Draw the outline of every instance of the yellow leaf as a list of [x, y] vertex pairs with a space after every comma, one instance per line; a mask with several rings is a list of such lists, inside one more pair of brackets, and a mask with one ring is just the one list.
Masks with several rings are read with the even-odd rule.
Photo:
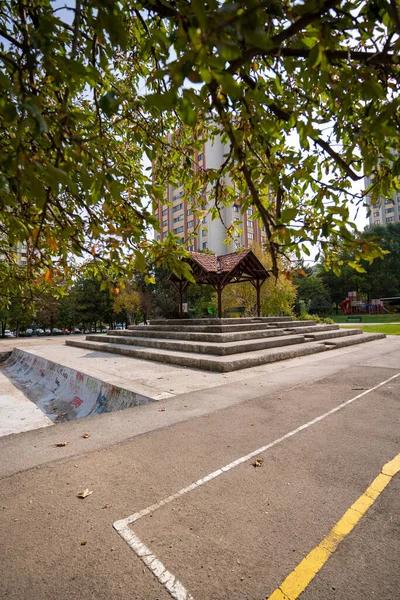
[[51, 284], [53, 283], [53, 279], [54, 275], [53, 271], [51, 269], [47, 269], [45, 275], [45, 282], [50, 285]]
[[47, 238], [47, 242], [51, 249], [51, 250], [56, 251], [58, 247], [56, 240], [55, 240], [51, 238]]

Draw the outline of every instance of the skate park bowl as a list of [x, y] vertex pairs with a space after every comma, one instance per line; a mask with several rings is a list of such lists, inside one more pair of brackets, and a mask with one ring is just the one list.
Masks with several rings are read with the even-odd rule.
[[54, 423], [69, 421], [103, 413], [107, 413], [146, 404], [155, 400], [141, 394], [116, 386], [66, 366], [56, 363], [20, 349], [14, 349], [12, 353], [1, 366], [2, 373], [31, 401]]

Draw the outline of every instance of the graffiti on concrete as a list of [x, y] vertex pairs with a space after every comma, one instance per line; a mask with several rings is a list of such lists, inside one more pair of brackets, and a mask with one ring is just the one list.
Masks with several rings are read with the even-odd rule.
[[82, 418], [88, 416], [105, 412], [110, 412], [148, 403], [153, 399], [102, 381], [78, 371], [36, 356], [28, 352], [18, 349], [14, 349], [13, 353], [4, 364], [3, 371], [9, 379], [54, 422], [60, 422]]

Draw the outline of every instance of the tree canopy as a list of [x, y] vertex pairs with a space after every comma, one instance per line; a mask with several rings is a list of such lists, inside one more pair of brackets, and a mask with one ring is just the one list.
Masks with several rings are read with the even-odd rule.
[[[394, 0], [245, 0], [241, 2], [210, 0], [77, 0], [60, 3], [47, 0], [0, 0], [0, 249], [3, 293], [11, 293], [20, 272], [11, 249], [19, 242], [28, 242], [28, 265], [21, 276], [35, 282], [42, 276], [49, 285], [54, 277], [67, 274], [77, 257], [106, 274], [131, 278], [133, 270], [145, 271], [149, 264], [169, 262], [176, 271], [186, 268], [177, 258], [184, 248], [172, 234], [163, 242], [149, 241], [149, 227], [159, 228], [152, 209], [163, 196], [166, 183], [180, 183], [200, 211], [205, 190], [212, 190], [215, 200], [214, 217], [223, 204], [239, 199], [244, 209], [253, 204], [265, 228], [273, 271], [277, 275], [279, 254], [287, 252], [308, 253], [306, 242], [319, 243], [326, 256], [334, 256], [333, 234], [358, 260], [382, 255], [376, 243], [359, 235], [349, 216], [349, 202], [362, 203], [365, 195], [352, 191], [352, 183], [363, 179], [363, 168], [372, 181], [368, 194], [375, 200], [390, 193], [398, 186], [399, 90], [400, 9]], [[195, 170], [193, 163], [194, 150], [215, 135], [221, 135], [230, 149], [220, 169]]]
[[382, 259], [378, 259], [371, 264], [367, 261], [360, 262], [361, 272], [356, 271], [347, 266], [353, 260], [353, 256], [347, 252], [342, 252], [341, 259], [344, 264], [339, 275], [321, 269], [320, 276], [329, 290], [332, 299], [337, 305], [346, 298], [349, 291], [355, 291], [366, 296], [368, 300], [386, 297], [400, 297], [400, 223], [390, 223], [385, 226], [375, 225], [366, 229], [365, 234], [366, 238], [379, 241], [382, 248], [386, 253]]

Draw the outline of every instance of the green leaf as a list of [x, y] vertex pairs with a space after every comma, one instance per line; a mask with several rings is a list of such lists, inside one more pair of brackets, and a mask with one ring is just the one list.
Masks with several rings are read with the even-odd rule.
[[175, 105], [176, 101], [176, 94], [174, 90], [171, 90], [163, 94], [149, 94], [145, 96], [145, 100], [146, 104], [150, 107], [155, 107], [160, 109], [164, 111], [169, 110]]
[[136, 251], [135, 252], [135, 269], [136, 269], [140, 272], [144, 272], [146, 269], [146, 260], [144, 254], [138, 250]]
[[221, 84], [225, 92], [228, 96], [234, 100], [240, 99], [242, 95], [242, 89], [233, 76], [229, 74], [225, 74], [223, 75], [219, 75], [217, 79]]
[[117, 97], [114, 91], [109, 91], [104, 95], [100, 98], [99, 103], [100, 108], [104, 111], [107, 116], [111, 116], [117, 111], [120, 104], [124, 98], [122, 97]]
[[205, 8], [205, 4], [203, 0], [192, 0], [191, 4], [197, 18], [197, 20], [201, 29], [205, 31], [207, 28], [207, 16]]
[[281, 213], [281, 221], [287, 223], [294, 219], [298, 214], [298, 210], [295, 208], [284, 208]]
[[366, 273], [366, 270], [362, 267], [360, 263], [354, 261], [350, 261], [349, 263], [348, 261], [348, 266], [349, 266], [355, 270], [359, 273]]

